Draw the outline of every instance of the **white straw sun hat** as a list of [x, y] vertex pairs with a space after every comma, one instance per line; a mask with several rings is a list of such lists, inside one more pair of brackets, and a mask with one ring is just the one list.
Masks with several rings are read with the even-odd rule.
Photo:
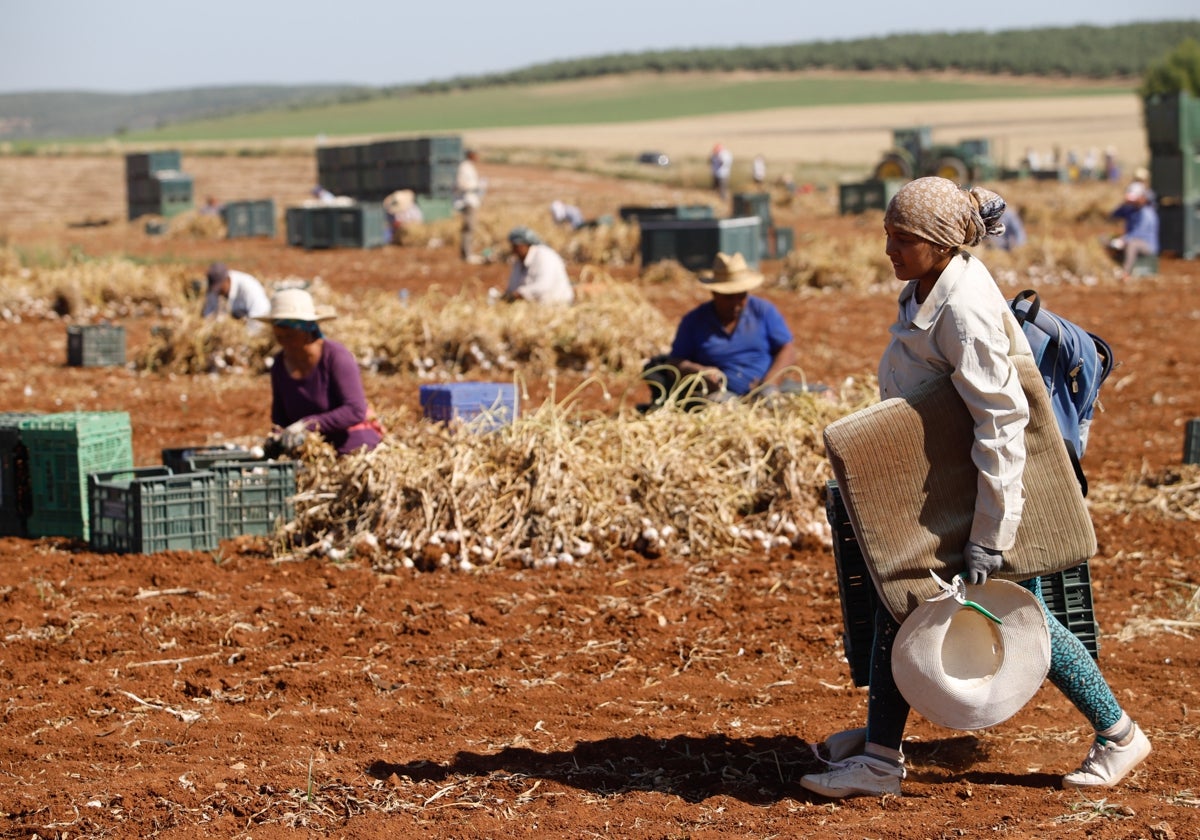
[[1045, 612], [1034, 593], [1013, 582], [990, 578], [983, 586], [967, 586], [959, 577], [951, 584], [938, 580], [943, 592], [921, 604], [904, 620], [896, 637], [892, 655], [892, 670], [897, 686], [910, 705], [930, 721], [952, 729], [975, 730], [993, 726], [1011, 717], [1034, 696], [1048, 673], [1050, 658], [1050, 635]]
[[256, 321], [273, 322], [278, 320], [321, 321], [336, 318], [336, 313], [329, 307], [316, 307], [310, 294], [302, 289], [285, 289], [277, 292], [272, 296], [270, 312], [266, 315], [257, 317]]

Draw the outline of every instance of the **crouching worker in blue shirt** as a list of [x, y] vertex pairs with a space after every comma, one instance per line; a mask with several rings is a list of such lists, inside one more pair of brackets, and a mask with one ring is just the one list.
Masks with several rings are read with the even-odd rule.
[[779, 310], [770, 301], [747, 294], [763, 283], [763, 275], [750, 269], [741, 253], [730, 255], [718, 252], [712, 270], [697, 275], [702, 286], [712, 293], [712, 300], [697, 307], [682, 317], [669, 355], [651, 358], [642, 372], [650, 387], [653, 402], [638, 407], [644, 412], [665, 404], [673, 395], [687, 408], [744, 397], [767, 397], [783, 391], [829, 391], [824, 385], [806, 385], [783, 379], [784, 372], [795, 363], [796, 353], [791, 332]]

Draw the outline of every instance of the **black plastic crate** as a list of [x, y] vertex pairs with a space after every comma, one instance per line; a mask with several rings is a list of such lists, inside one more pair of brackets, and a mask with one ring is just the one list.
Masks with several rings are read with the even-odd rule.
[[295, 461], [244, 460], [213, 463], [208, 469], [216, 476], [214, 493], [216, 498], [218, 532], [221, 539], [245, 535], [272, 535], [281, 527], [294, 519], [294, 498], [296, 494]]
[[126, 334], [123, 326], [108, 324], [67, 326], [67, 366], [99, 367], [124, 365], [126, 360]]
[[1189, 420], [1186, 425], [1185, 432], [1183, 458], [1183, 463], [1190, 464], [1200, 464], [1200, 418]]
[[826, 487], [826, 514], [831, 528], [843, 623], [843, 645], [855, 686], [868, 686], [870, 678], [870, 665], [874, 634], [874, 616], [878, 599], [864, 558], [853, 531], [849, 517], [836, 482], [828, 481]]
[[27, 522], [32, 506], [32, 492], [29, 469], [29, 452], [22, 440], [19, 425], [22, 419], [37, 416], [31, 413], [0, 412], [0, 536], [27, 536]]
[[219, 541], [215, 495], [217, 476], [211, 472], [195, 472], [175, 476], [165, 465], [90, 473], [89, 477], [90, 545], [95, 551], [150, 554], [168, 550], [207, 551], [216, 549]]
[[1062, 572], [1042, 576], [1041, 581], [1043, 599], [1052, 615], [1078, 638], [1094, 659], [1099, 657], [1099, 632], [1094, 610], [1089, 567], [1086, 561], [1080, 565]]
[[[870, 661], [873, 644], [873, 623], [877, 598], [868, 569], [855, 535], [836, 481], [828, 481], [826, 487], [826, 512], [831, 528], [844, 627], [843, 642], [855, 686], [869, 686]], [[1042, 576], [1042, 596], [1050, 613], [1080, 640], [1093, 658], [1097, 658], [1099, 650], [1099, 631], [1095, 619], [1089, 569], [1085, 563], [1062, 572]]]
[[241, 447], [203, 446], [194, 446], [190, 447], [168, 448], [162, 449], [162, 464], [176, 474], [208, 470], [214, 463], [233, 461], [261, 460], [261, 456], [257, 456], [249, 450]]

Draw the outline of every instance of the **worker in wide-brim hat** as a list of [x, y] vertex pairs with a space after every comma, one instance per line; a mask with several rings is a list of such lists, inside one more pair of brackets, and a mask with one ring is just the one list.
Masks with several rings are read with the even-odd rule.
[[680, 322], [669, 354], [650, 359], [643, 375], [650, 384], [655, 404], [665, 402], [678, 387], [692, 385], [691, 396], [702, 396], [711, 402], [749, 395], [754, 391], [776, 386], [784, 371], [795, 364], [796, 353], [792, 334], [781, 312], [770, 301], [749, 294], [764, 283], [763, 275], [749, 267], [742, 253], [717, 253], [712, 268], [697, 275], [699, 285], [711, 293], [711, 299], [687, 313]]
[[383, 430], [371, 411], [366, 398], [357, 360], [345, 346], [324, 336], [321, 324], [336, 317], [334, 309], [316, 306], [310, 293], [302, 288], [277, 291], [271, 300], [270, 312], [257, 319], [272, 324], [274, 336], [281, 349], [274, 358], [270, 373], [272, 394], [271, 419], [273, 430], [266, 449], [295, 455], [310, 434], [317, 434], [343, 455], [363, 448], [372, 449], [381, 442]]

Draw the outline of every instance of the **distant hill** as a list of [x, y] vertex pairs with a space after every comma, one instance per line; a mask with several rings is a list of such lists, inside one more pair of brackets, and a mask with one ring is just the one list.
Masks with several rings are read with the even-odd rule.
[[318, 108], [328, 105], [421, 97], [453, 90], [480, 89], [574, 80], [607, 75], [695, 72], [789, 72], [818, 69], [888, 72], [954, 71], [992, 75], [1110, 80], [1139, 78], [1149, 66], [1188, 38], [1200, 39], [1200, 19], [1101, 27], [1085, 26], [982, 32], [904, 34], [878, 38], [752, 47], [652, 51], [616, 54], [545, 63], [512, 72], [459, 77], [420, 85], [378, 88], [363, 86], [229, 86], [134, 94], [39, 92], [0, 95], [0, 141], [31, 142], [59, 139], [107, 138], [220, 117], [274, 110]]
[[0, 141], [17, 141], [118, 136], [126, 133], [157, 128], [165, 125], [288, 106], [316, 106], [378, 95], [374, 89], [342, 85], [312, 86], [236, 86], [201, 88], [133, 94], [117, 94], [86, 92], [41, 92], [0, 94]]

